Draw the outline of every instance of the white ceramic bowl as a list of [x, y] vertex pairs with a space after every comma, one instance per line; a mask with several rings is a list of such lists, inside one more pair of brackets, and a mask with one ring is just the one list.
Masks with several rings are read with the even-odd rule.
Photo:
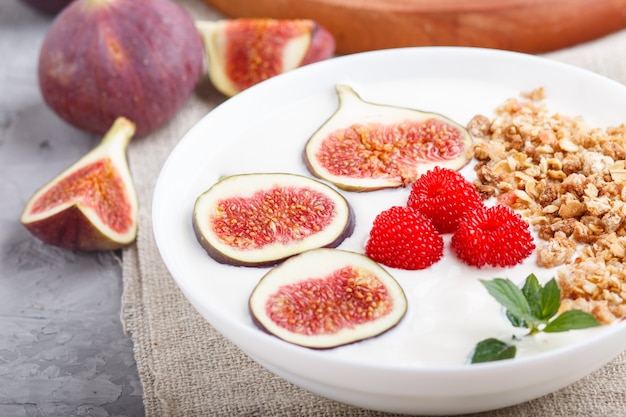
[[[508, 277], [519, 283], [529, 272], [537, 272], [545, 281], [552, 271], [539, 271], [531, 258], [519, 267], [506, 270], [467, 268], [448, 256], [433, 267], [421, 272], [392, 271], [410, 297], [408, 315], [395, 329], [375, 339], [331, 350], [318, 351], [292, 345], [256, 329], [246, 307], [251, 290], [266, 270], [221, 265], [210, 259], [194, 238], [191, 222], [194, 200], [221, 176], [239, 173], [283, 171], [308, 175], [302, 160], [302, 149], [309, 136], [334, 112], [337, 102], [334, 88], [337, 83], [351, 84], [366, 100], [440, 112], [465, 125], [475, 113], [491, 114], [505, 99], [544, 86], [550, 108], [569, 115], [581, 115], [594, 126], [614, 125], [625, 121], [626, 87], [581, 69], [537, 57], [509, 52], [469, 48], [426, 47], [379, 51], [341, 57], [305, 67], [271, 79], [237, 95], [208, 114], [186, 134], [169, 157], [160, 174], [154, 194], [153, 215], [155, 237], [164, 262], [184, 294], [206, 320], [264, 367], [288, 380], [317, 394], [363, 408], [411, 414], [450, 414], [475, 412], [503, 407], [530, 400], [560, 389], [597, 369], [626, 349], [626, 323], [585, 331], [582, 338], [563, 334], [554, 348], [504, 361], [469, 365], [465, 361], [472, 345], [484, 338], [507, 331], [507, 323], [497, 305], [478, 283], [478, 278]], [[367, 193], [344, 193], [356, 211], [356, 231], [340, 248], [362, 252], [374, 215], [393, 204], [405, 201], [407, 189]], [[488, 304], [494, 313], [484, 315], [483, 306]], [[473, 175], [470, 166], [463, 173]]]

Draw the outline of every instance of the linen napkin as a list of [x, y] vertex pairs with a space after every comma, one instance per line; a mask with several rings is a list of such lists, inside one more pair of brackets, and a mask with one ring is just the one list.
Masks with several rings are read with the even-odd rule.
[[[129, 159], [140, 203], [139, 233], [137, 243], [123, 251], [123, 280], [122, 319], [134, 343], [135, 357], [143, 386], [145, 411], [147, 417], [188, 416], [319, 416], [338, 417], [351, 416], [364, 417], [385, 416], [390, 414], [357, 408], [326, 399], [306, 391], [269, 372], [250, 359], [209, 325], [186, 300], [161, 261], [152, 232], [151, 211], [152, 195], [159, 172], [168, 155], [182, 137], [199, 119], [225, 99], [206, 80], [177, 116], [169, 124], [153, 134], [133, 141], [129, 149]], [[622, 354], [597, 372], [557, 392], [523, 404], [475, 415], [493, 417], [526, 416], [626, 416], [626, 354]], [[583, 67], [626, 84], [626, 30], [582, 45], [548, 54], [547, 57]], [[216, 19], [220, 16], [199, 0], [179, 0], [197, 19]]]

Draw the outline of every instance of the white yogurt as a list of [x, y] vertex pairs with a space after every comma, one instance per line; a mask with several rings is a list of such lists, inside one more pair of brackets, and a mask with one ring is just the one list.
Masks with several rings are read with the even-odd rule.
[[[328, 356], [383, 365], [413, 365], [432, 366], [465, 364], [476, 343], [488, 337], [505, 338], [526, 332], [512, 326], [503, 314], [502, 308], [487, 292], [479, 279], [508, 278], [520, 285], [529, 273], [535, 273], [541, 282], [545, 282], [554, 276], [554, 272], [536, 267], [534, 255], [515, 268], [473, 268], [460, 263], [449, 250], [450, 236], [446, 236], [446, 252], [443, 260], [423, 271], [409, 271], [387, 268], [403, 287], [408, 298], [409, 306], [406, 316], [395, 328], [378, 337], [351, 345], [324, 351]], [[267, 172], [289, 172], [310, 176], [302, 161], [302, 153], [306, 140], [336, 108], [336, 96], [332, 90], [323, 95], [308, 98], [248, 127], [237, 126], [238, 131], [195, 179], [188, 198], [190, 203], [221, 176], [242, 173]], [[422, 79], [409, 84], [405, 81], [381, 85], [353, 86], [366, 100], [404, 106], [441, 113], [464, 125], [477, 113], [489, 114], [507, 98], [516, 96], [520, 93], [497, 85], [459, 82], [458, 86], [450, 85], [454, 80]], [[255, 268], [241, 268], [216, 264], [195, 244], [193, 234], [189, 229], [194, 262], [189, 268], [198, 272], [198, 280], [204, 280], [205, 302], [253, 327], [247, 308], [248, 298], [254, 286], [266, 270]], [[363, 253], [372, 222], [377, 214], [393, 205], [405, 205], [410, 189], [396, 189], [364, 193], [342, 192], [355, 209], [356, 227], [354, 234], [341, 245], [342, 249]], [[518, 358], [572, 343], [600, 330], [596, 328], [557, 334], [544, 334], [525, 338], [519, 343]], [[437, 95], [443, 88], [443, 82], [447, 91], [459, 91], [455, 97]], [[470, 178], [475, 174], [469, 165], [461, 171]]]

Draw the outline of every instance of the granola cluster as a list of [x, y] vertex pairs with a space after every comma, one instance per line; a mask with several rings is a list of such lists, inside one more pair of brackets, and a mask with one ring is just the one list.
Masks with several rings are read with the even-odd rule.
[[518, 211], [532, 225], [541, 241], [537, 250], [537, 262], [540, 267], [556, 268], [556, 275], [563, 294], [562, 309], [579, 309], [591, 313], [605, 324], [626, 317], [626, 220], [626, 125], [604, 128], [591, 127], [581, 118], [549, 112], [545, 105], [543, 88], [539, 88], [518, 98], [510, 98], [501, 105], [492, 119], [482, 115], [475, 116], [467, 126], [475, 139], [476, 185], [484, 199], [494, 197]]

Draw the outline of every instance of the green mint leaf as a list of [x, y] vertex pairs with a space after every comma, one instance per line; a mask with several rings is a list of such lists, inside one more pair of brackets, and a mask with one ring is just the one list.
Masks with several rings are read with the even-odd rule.
[[561, 332], [578, 329], [583, 329], [598, 326], [602, 324], [591, 314], [578, 310], [570, 310], [562, 313], [549, 323], [546, 326], [543, 331], [548, 333], [555, 332]]
[[516, 347], [494, 338], [488, 338], [478, 343], [475, 348], [471, 358], [471, 363], [477, 363], [495, 361], [514, 358], [516, 353]]
[[513, 326], [515, 327], [522, 328], [527, 328], [528, 326], [527, 322], [524, 319], [514, 315], [508, 310], [507, 310], [505, 315]]
[[524, 296], [529, 304], [531, 312], [535, 317], [540, 318], [542, 314], [542, 288], [538, 280], [534, 274], [530, 274], [526, 279], [523, 287], [522, 288], [522, 292]]
[[544, 320], [548, 320], [557, 314], [558, 311], [561, 304], [561, 291], [555, 279], [553, 278], [545, 284], [541, 293], [541, 308], [539, 314], [536, 314], [537, 318]]
[[534, 274], [530, 274], [526, 279], [522, 291], [530, 306], [532, 314], [537, 320], [537, 322], [545, 322], [555, 315], [558, 311], [561, 301], [560, 297], [561, 293], [559, 286], [554, 278], [549, 281], [543, 288]]
[[522, 291], [514, 283], [507, 279], [497, 278], [490, 281], [481, 280], [482, 283], [486, 288], [489, 293], [513, 315], [520, 319], [526, 320], [534, 318], [533, 317], [530, 306]]

